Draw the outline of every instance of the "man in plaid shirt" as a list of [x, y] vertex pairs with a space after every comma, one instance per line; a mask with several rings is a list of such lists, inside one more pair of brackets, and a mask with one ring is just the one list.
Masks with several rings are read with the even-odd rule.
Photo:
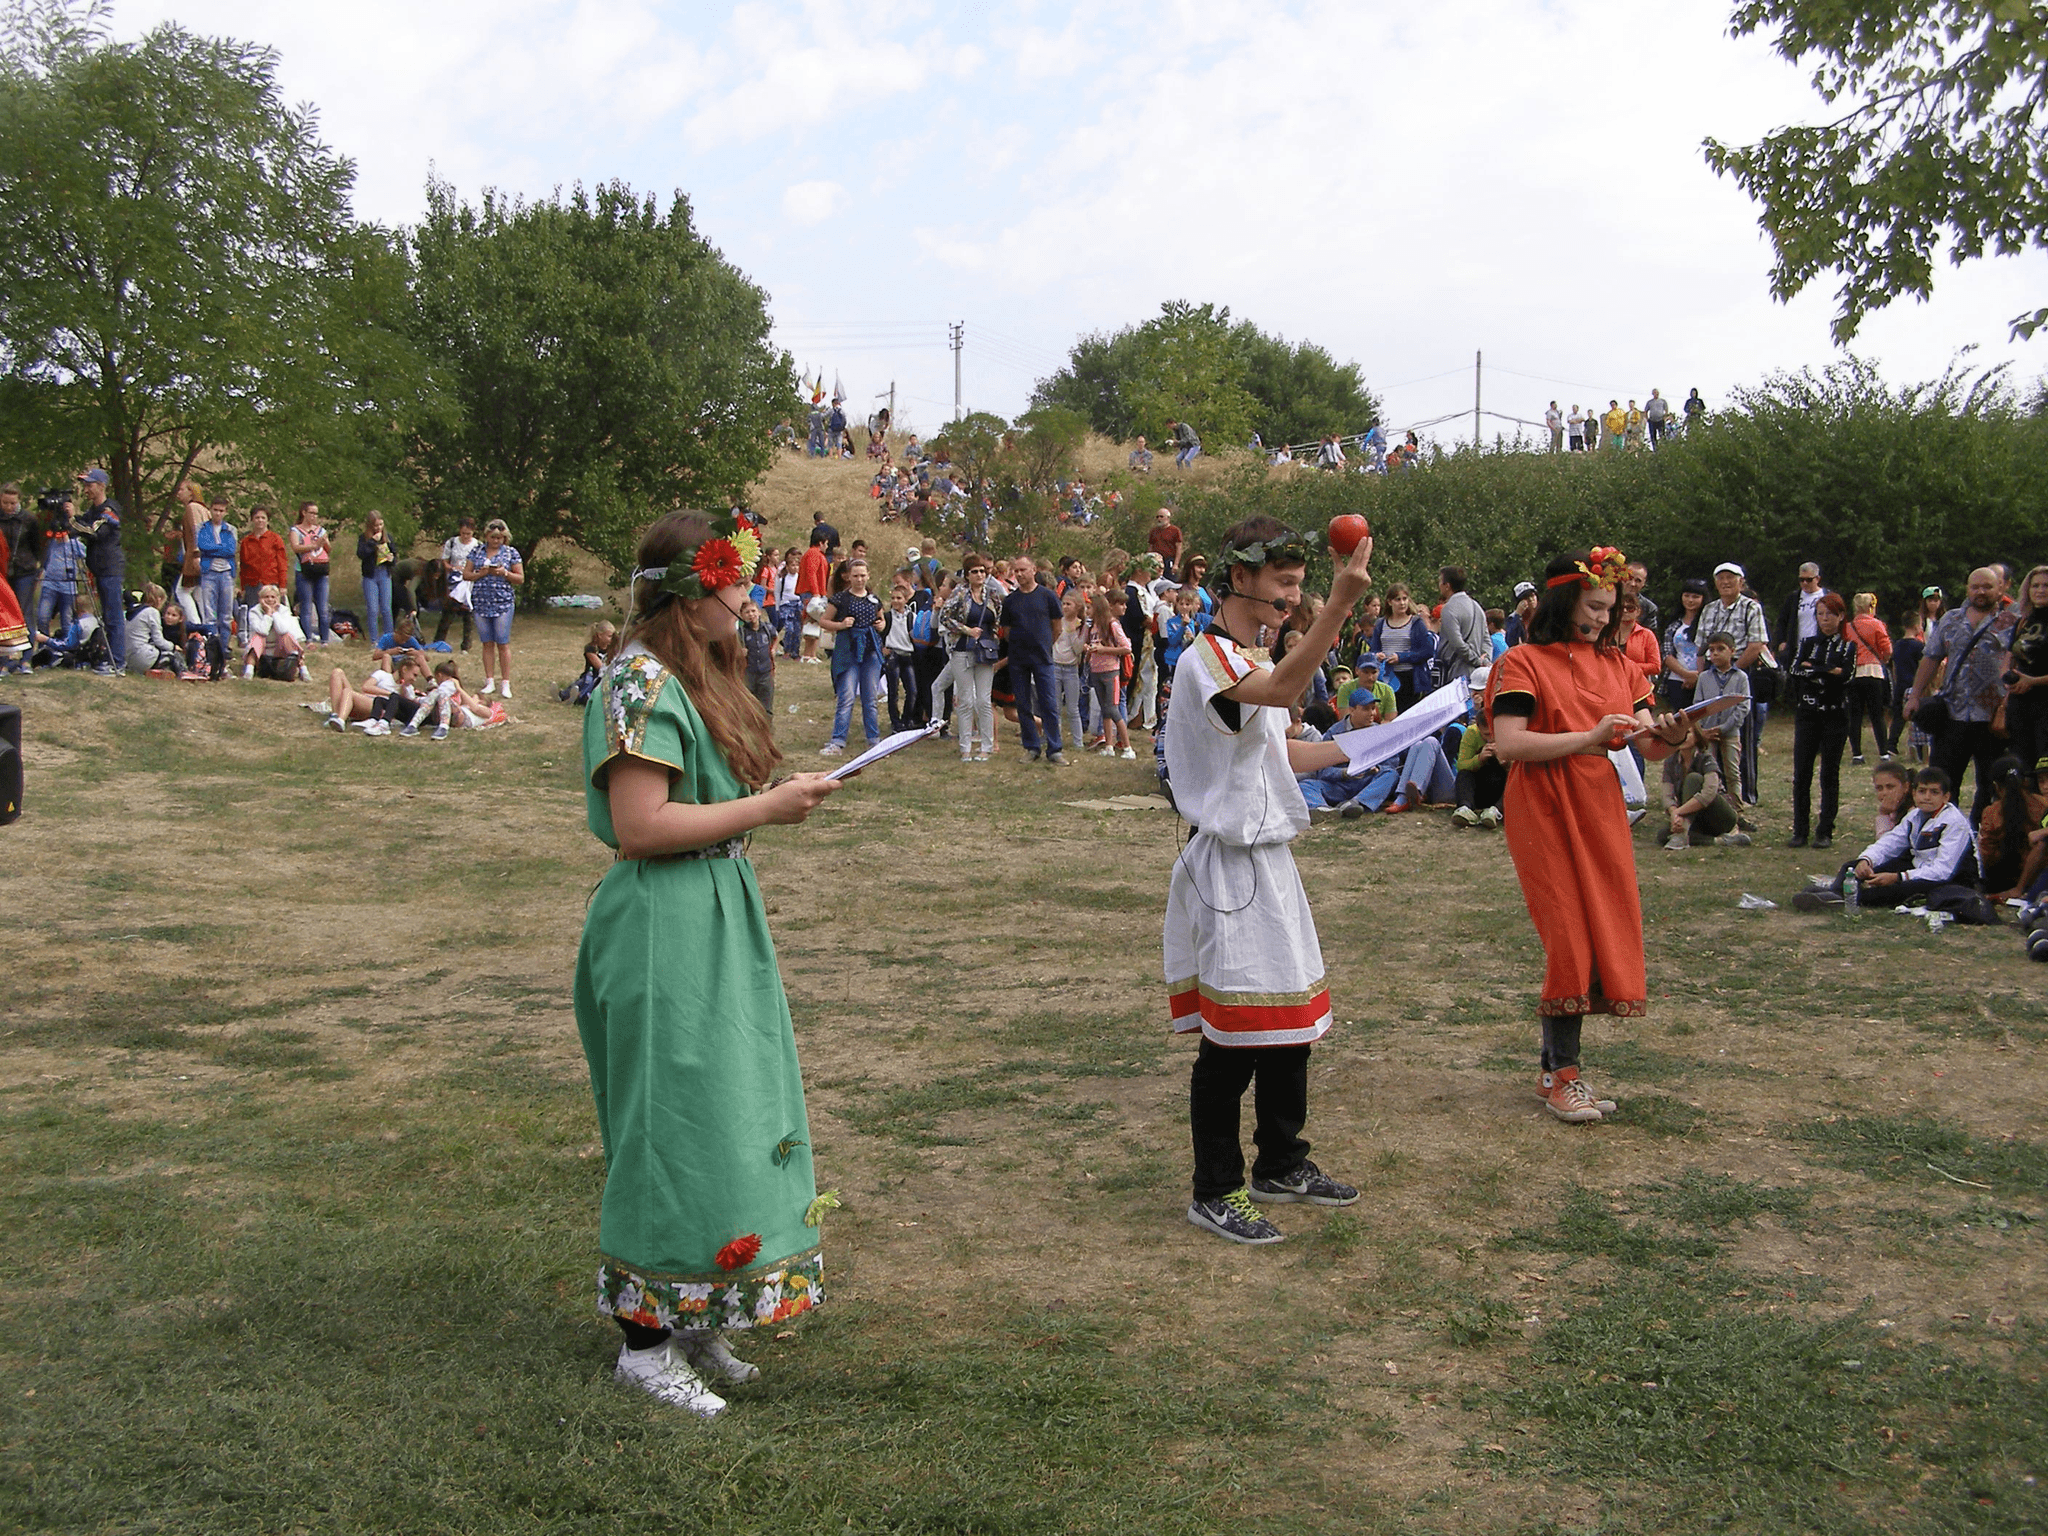
[[[1703, 608], [1694, 631], [1701, 641], [1716, 633], [1728, 634], [1735, 653], [1735, 664], [1745, 670], [1760, 664], [1768, 665], [1768, 625], [1760, 602], [1744, 593], [1745, 574], [1741, 566], [1730, 561], [1716, 566], [1713, 575], [1718, 597]], [[1757, 803], [1757, 745], [1768, 707], [1761, 699], [1755, 699], [1742, 725], [1739, 798], [1748, 806]]]

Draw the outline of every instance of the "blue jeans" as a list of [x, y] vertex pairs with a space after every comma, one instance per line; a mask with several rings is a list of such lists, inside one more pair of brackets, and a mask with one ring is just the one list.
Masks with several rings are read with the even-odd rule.
[[1375, 780], [1372, 775], [1349, 776], [1343, 767], [1335, 766], [1318, 770], [1298, 780], [1304, 799], [1310, 809], [1337, 807], [1357, 797]]
[[332, 638], [328, 601], [329, 573], [323, 566], [316, 574], [309, 574], [308, 568], [302, 566], [297, 576], [296, 587], [297, 616], [309, 642], [328, 643]]
[[232, 649], [229, 626], [235, 611], [235, 592], [232, 572], [204, 570], [200, 576], [199, 597], [202, 619], [226, 648]]
[[1043, 723], [1043, 750], [1050, 753], [1062, 753], [1063, 741], [1053, 664], [1049, 659], [1038, 662], [1023, 662], [1013, 653], [1008, 670], [1024, 751], [1035, 754], [1041, 750], [1041, 719]]
[[857, 691], [861, 702], [864, 733], [867, 741], [872, 744], [880, 739], [877, 712], [877, 705], [882, 679], [882, 661], [879, 655], [871, 655], [866, 659], [848, 664], [844, 670], [835, 672], [836, 707], [831, 742], [842, 747], [846, 744], [854, 699]]
[[1175, 461], [1177, 467], [1185, 468], [1190, 466], [1192, 462], [1202, 451], [1199, 441], [1188, 445], [1177, 453]]
[[373, 574], [363, 579], [365, 610], [365, 631], [372, 644], [380, 637], [394, 631], [392, 604], [392, 577], [389, 567], [381, 567]]
[[1059, 711], [1063, 736], [1074, 741], [1078, 747], [1086, 738], [1086, 730], [1081, 708], [1087, 693], [1085, 678], [1080, 668], [1073, 664], [1055, 664]]
[[800, 653], [802, 618], [802, 600], [790, 599], [777, 605], [776, 619], [783, 635], [784, 655], [795, 659]]
[[117, 669], [125, 669], [127, 658], [125, 611], [123, 592], [124, 577], [120, 575], [94, 576], [94, 583], [99, 599], [102, 622], [106, 630], [112, 665]]
[[[75, 611], [75, 593], [69, 589], [60, 589], [46, 580], [41, 591], [35, 628], [44, 635], [56, 634], [59, 638], [72, 622]], [[61, 614], [61, 622], [54, 631], [50, 621]]]

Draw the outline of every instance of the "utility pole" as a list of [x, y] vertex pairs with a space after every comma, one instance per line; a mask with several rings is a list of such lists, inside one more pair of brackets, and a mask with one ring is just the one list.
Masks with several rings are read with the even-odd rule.
[[954, 422], [959, 421], [962, 417], [962, 391], [961, 356], [964, 345], [964, 321], [949, 325], [949, 342], [954, 355], [955, 393]]
[[1474, 404], [1473, 415], [1475, 452], [1481, 449], [1481, 380], [1482, 352], [1475, 350]]
[[[891, 429], [894, 430], [895, 425], [896, 383], [892, 380], [887, 392], [888, 406], [888, 413]], [[882, 398], [882, 393], [878, 392], [876, 398]]]

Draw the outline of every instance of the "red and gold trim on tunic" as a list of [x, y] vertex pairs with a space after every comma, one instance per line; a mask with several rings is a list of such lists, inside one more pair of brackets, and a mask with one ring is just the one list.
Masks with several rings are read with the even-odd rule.
[[1198, 1030], [1219, 1045], [1245, 1047], [1303, 1044], [1319, 1039], [1332, 1024], [1327, 985], [1320, 978], [1311, 989], [1289, 994], [1221, 992], [1191, 978], [1168, 985], [1172, 1028], [1177, 1034]]
[[1611, 999], [1598, 995], [1581, 995], [1576, 997], [1559, 999], [1545, 999], [1539, 1002], [1538, 1017], [1578, 1016], [1588, 1014], [1603, 1014], [1621, 1017], [1645, 1016], [1647, 1012], [1646, 999]]
[[1257, 669], [1232, 646], [1225, 646], [1212, 634], [1205, 634], [1193, 642], [1199, 659], [1220, 691], [1234, 686]]

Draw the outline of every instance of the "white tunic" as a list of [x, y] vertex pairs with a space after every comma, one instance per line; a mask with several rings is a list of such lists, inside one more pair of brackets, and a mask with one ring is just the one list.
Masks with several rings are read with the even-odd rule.
[[1177, 663], [1164, 743], [1168, 774], [1178, 809], [1197, 829], [1173, 868], [1164, 933], [1164, 965], [1175, 1032], [1199, 1030], [1224, 1047], [1304, 1044], [1322, 1037], [1331, 1021], [1321, 952], [1311, 912], [1288, 846], [1309, 824], [1308, 809], [1287, 759], [1284, 708], [1239, 705], [1235, 724], [1220, 693], [1273, 664], [1264, 652], [1241, 648], [1224, 634], [1212, 632], [1193, 639]]

